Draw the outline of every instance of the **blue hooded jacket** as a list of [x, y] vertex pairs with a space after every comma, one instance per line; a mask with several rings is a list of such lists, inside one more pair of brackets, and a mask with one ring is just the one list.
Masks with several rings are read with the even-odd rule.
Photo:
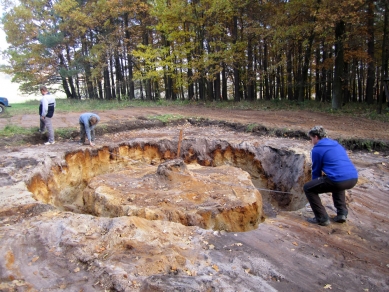
[[323, 138], [313, 147], [311, 152], [312, 164], [312, 179], [315, 179], [321, 176], [323, 171], [331, 181], [338, 182], [356, 178], [358, 178], [358, 174], [356, 169], [353, 164], [350, 160], [344, 148], [336, 141], [332, 140], [328, 138]]

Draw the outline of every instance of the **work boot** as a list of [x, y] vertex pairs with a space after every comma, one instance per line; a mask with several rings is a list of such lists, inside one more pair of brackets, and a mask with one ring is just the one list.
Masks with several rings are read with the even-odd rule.
[[312, 218], [308, 218], [307, 220], [308, 222], [313, 224], [317, 224], [321, 226], [328, 226], [330, 223], [329, 219], [327, 219], [324, 221], [318, 221], [316, 218], [316, 217]]
[[347, 216], [345, 215], [338, 215], [336, 216], [335, 216], [333, 220], [338, 223], [342, 223], [346, 222], [347, 218]]

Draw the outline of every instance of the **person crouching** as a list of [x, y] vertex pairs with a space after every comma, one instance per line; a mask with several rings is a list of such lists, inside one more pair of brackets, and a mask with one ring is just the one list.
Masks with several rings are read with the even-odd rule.
[[84, 145], [85, 143], [85, 138], [87, 138], [91, 147], [95, 145], [93, 142], [95, 141], [95, 128], [97, 124], [100, 120], [100, 118], [97, 114], [91, 113], [84, 113], [82, 114], [81, 114], [79, 119], [80, 129], [80, 142], [79, 140], [80, 145]]
[[358, 173], [355, 167], [349, 158], [344, 148], [336, 141], [327, 138], [326, 132], [322, 126], [316, 126], [310, 130], [308, 134], [313, 145], [311, 153], [312, 165], [312, 180], [308, 182], [304, 185], [304, 192], [309, 202], [315, 217], [308, 219], [308, 222], [324, 226], [330, 225], [330, 220], [325, 208], [321, 202], [319, 195], [321, 193], [331, 192], [333, 201], [337, 214], [333, 219], [336, 223], [342, 223], [346, 222], [348, 213], [346, 202], [345, 190], [353, 188], [356, 184], [358, 180]]

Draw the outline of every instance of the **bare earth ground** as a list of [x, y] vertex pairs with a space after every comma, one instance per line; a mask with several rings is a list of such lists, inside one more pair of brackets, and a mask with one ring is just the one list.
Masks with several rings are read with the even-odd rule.
[[[0, 209], [0, 291], [175, 291], [267, 291], [389, 291], [389, 157], [387, 151], [349, 151], [350, 157], [357, 167], [360, 177], [357, 187], [348, 192], [349, 219], [345, 224], [332, 223], [329, 227], [310, 225], [304, 219], [313, 215], [305, 207], [300, 210], [267, 212], [267, 218], [255, 230], [246, 232], [220, 232], [159, 221], [150, 222], [134, 217], [122, 218], [101, 218], [97, 220], [91, 216], [56, 210], [46, 204], [39, 203], [32, 211], [26, 206], [36, 204], [24, 183], [37, 166], [62, 157], [65, 152], [90, 149], [76, 144], [76, 134], [72, 139], [58, 140], [55, 145], [47, 146], [41, 145], [46, 139], [39, 136], [22, 146], [1, 146]], [[341, 117], [321, 113], [282, 111], [216, 110], [200, 107], [178, 108], [157, 108], [130, 108], [122, 110], [97, 112], [101, 118], [100, 129], [108, 126], [109, 131], [98, 133], [96, 149], [134, 139], [178, 140], [179, 130], [184, 128], [184, 139], [221, 139], [239, 145], [243, 143], [276, 146], [286, 149], [298, 149], [308, 157], [311, 145], [305, 139], [264, 136], [260, 130], [256, 133], [244, 133], [247, 125], [256, 124], [269, 129], [306, 133], [313, 125], [322, 125], [327, 129], [331, 138], [350, 139], [369, 139], [389, 143], [389, 124], [359, 118]], [[145, 122], [144, 118], [165, 114], [176, 114], [193, 120], [189, 126]], [[53, 121], [55, 128], [78, 127], [79, 113], [57, 113]], [[10, 122], [27, 127], [38, 125], [37, 115], [23, 115], [0, 120], [0, 129]], [[331, 217], [335, 215], [330, 194], [323, 194], [322, 199]], [[127, 242], [123, 245], [118, 245], [118, 229]], [[126, 235], [125, 227], [134, 228], [134, 234]], [[194, 119], [208, 119], [197, 127]], [[213, 120], [224, 121], [213, 124]]]
[[[344, 117], [340, 117], [325, 113], [316, 113], [308, 111], [270, 111], [232, 110], [223, 110], [211, 109], [199, 106], [186, 107], [163, 107], [131, 108], [96, 112], [101, 118], [101, 123], [108, 123], [117, 120], [126, 121], [136, 119], [140, 117], [145, 117], [169, 114], [175, 114], [187, 117], [203, 118], [246, 124], [258, 124], [269, 128], [290, 129], [298, 130], [306, 132], [315, 125], [323, 125], [328, 131], [329, 135], [335, 138], [340, 137], [377, 139], [387, 141], [389, 140], [389, 124], [362, 118]], [[78, 127], [78, 120], [80, 113], [61, 113], [57, 110], [53, 123], [55, 128], [68, 127]], [[8, 122], [24, 127], [38, 126], [38, 119], [37, 115], [20, 115], [7, 119], [0, 119], [0, 129], [4, 127]]]

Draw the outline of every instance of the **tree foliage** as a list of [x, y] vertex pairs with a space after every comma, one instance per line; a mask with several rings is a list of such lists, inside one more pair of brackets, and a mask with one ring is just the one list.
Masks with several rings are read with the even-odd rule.
[[41, 83], [50, 84], [61, 80], [63, 90], [69, 98], [85, 97], [107, 99], [140, 98], [154, 100], [161, 98], [172, 99], [228, 100], [287, 99], [302, 102], [307, 99], [315, 99], [320, 102], [331, 102], [335, 110], [350, 101], [385, 103], [385, 95], [378, 88], [382, 88], [388, 71], [387, 32], [384, 21], [387, 14], [387, 2], [383, 0], [294, 0], [290, 1], [274, 0], [267, 1], [239, 0], [108, 0], [22, 0], [18, 1], [2, 0], [7, 4], [2, 23], [10, 47], [3, 53], [9, 59], [9, 65], [0, 69], [14, 76], [14, 81], [20, 83], [22, 91], [31, 92]]

